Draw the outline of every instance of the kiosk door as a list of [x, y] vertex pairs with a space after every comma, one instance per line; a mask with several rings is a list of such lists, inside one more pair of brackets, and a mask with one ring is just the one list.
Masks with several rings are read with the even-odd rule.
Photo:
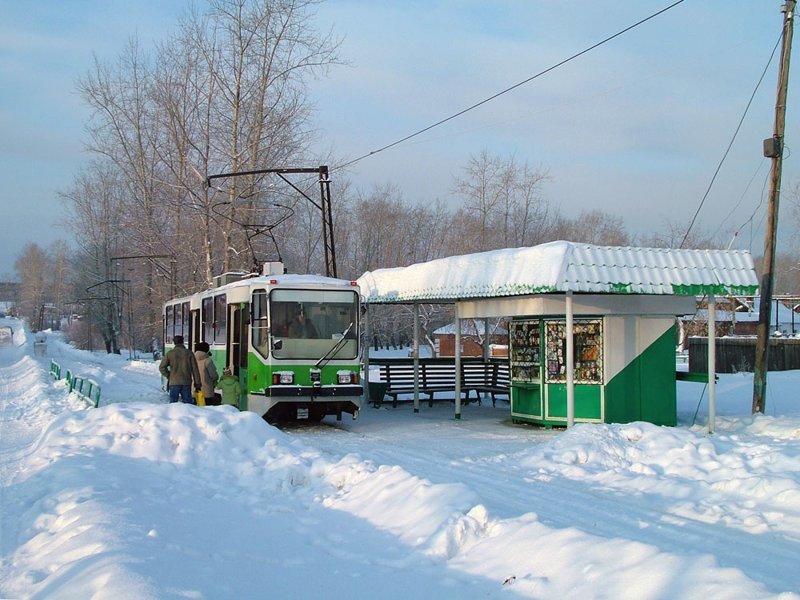
[[[575, 319], [573, 326], [574, 354], [574, 404], [575, 418], [584, 421], [602, 421], [603, 385], [603, 354], [602, 319], [582, 319]], [[546, 360], [545, 381], [545, 408], [547, 420], [566, 421], [567, 417], [566, 348], [566, 322], [560, 319], [545, 320], [544, 351]]]

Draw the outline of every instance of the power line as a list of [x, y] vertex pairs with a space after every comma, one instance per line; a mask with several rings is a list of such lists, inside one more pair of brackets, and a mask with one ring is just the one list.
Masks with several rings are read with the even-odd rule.
[[[742, 203], [744, 200], [752, 184], [755, 180], [758, 174], [765, 163], [761, 161], [746, 186], [735, 206], [729, 210], [727, 215], [722, 220], [717, 228], [713, 233], [711, 237], [713, 240], [721, 232], [724, 225], [733, 215]], [[739, 231], [738, 228], [734, 234], [734, 238], [738, 235]]]
[[[728, 249], [730, 249], [741, 231], [749, 224], [750, 226], [748, 250], [752, 252], [753, 234], [753, 220], [763, 204], [766, 193], [766, 189], [769, 181], [770, 174], [769, 170], [765, 175], [761, 193], [759, 197], [759, 201], [749, 218], [738, 227], [735, 231], [733, 237], [729, 242]], [[747, 187], [749, 190], [750, 185], [760, 169], [759, 167]], [[726, 219], [732, 216], [732, 210]], [[718, 228], [714, 235], [719, 232]], [[733, 209], [737, 208], [741, 202]], [[743, 192], [742, 198], [744, 198], [744, 194]]]
[[350, 166], [362, 160], [391, 148], [456, 118], [542, 76], [593, 50], [656, 17], [680, 4], [685, 0], [677, 0], [676, 2], [604, 39], [530, 77], [515, 84], [449, 116], [400, 139], [343, 164], [330, 169], [337, 170]]
[[[740, 230], [749, 225], [749, 238], [748, 251], [752, 252], [752, 245], [754, 241], [754, 233], [753, 235], [754, 226], [753, 222], [764, 201], [766, 194], [766, 190], [769, 182], [770, 174], [769, 171], [765, 177], [759, 201], [751, 215], [739, 228]], [[764, 219], [767, 213], [763, 213], [755, 229], [760, 230]]]
[[682, 248], [686, 241], [706, 200], [725, 161], [732, 147], [755, 96], [761, 84], [772, 61], [783, 36], [783, 32], [781, 32], [768, 61], [753, 91], [731, 139], [718, 165], [704, 194], [685, 234], [679, 247]]

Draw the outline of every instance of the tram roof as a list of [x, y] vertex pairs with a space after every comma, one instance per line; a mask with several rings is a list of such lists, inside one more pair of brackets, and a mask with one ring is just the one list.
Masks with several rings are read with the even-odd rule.
[[282, 285], [302, 287], [305, 286], [330, 286], [353, 287], [351, 281], [318, 275], [302, 274], [273, 274], [271, 275], [261, 275], [254, 277], [249, 277], [232, 282], [214, 289], [222, 289], [242, 286], [263, 285]]
[[364, 303], [451, 302], [462, 299], [485, 298], [566, 292], [612, 294], [685, 295], [746, 295], [758, 293], [758, 283], [751, 254], [747, 251], [701, 249], [695, 250], [658, 248], [602, 246], [564, 241], [556, 241], [532, 247], [506, 249], [444, 258], [403, 267], [380, 269], [363, 274], [358, 281]]
[[267, 287], [282, 286], [302, 288], [307, 287], [314, 289], [320, 287], [337, 287], [355, 289], [352, 281], [318, 275], [302, 274], [272, 274], [247, 277], [233, 281], [217, 287], [209, 288], [184, 296], [171, 299], [168, 303], [170, 304], [188, 300], [196, 296], [210, 296], [222, 290], [232, 290], [242, 287], [263, 286]]

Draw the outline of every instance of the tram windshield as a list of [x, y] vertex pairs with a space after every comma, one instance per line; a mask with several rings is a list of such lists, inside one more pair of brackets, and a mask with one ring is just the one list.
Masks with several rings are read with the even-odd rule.
[[272, 356], [278, 359], [310, 359], [317, 360], [329, 353], [338, 345], [336, 352], [328, 357], [332, 359], [355, 359], [358, 355], [358, 296], [354, 291], [330, 290], [291, 290], [277, 289], [269, 293], [269, 336], [261, 335], [255, 342], [262, 354], [268, 356], [267, 345], [271, 344]]

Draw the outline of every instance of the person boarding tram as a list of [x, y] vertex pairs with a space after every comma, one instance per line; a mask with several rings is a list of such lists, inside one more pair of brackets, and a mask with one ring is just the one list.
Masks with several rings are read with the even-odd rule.
[[170, 403], [181, 402], [195, 404], [191, 391], [193, 381], [196, 392], [201, 390], [201, 379], [195, 355], [185, 347], [183, 336], [176, 334], [173, 338], [174, 348], [165, 354], [159, 365], [159, 371], [167, 380], [170, 399]]

